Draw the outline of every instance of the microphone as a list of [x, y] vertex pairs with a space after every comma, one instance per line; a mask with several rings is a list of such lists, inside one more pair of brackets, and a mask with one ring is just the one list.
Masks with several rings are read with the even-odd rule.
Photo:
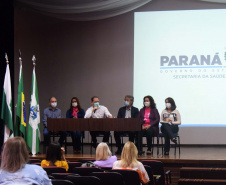
[[96, 110], [96, 108], [94, 111], [95, 114]]

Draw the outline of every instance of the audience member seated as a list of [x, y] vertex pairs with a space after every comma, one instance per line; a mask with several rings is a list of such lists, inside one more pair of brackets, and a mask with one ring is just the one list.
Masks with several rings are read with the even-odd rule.
[[64, 148], [61, 148], [60, 144], [57, 142], [52, 142], [49, 146], [47, 150], [46, 159], [47, 160], [42, 160], [41, 165], [43, 167], [47, 167], [51, 166], [62, 167], [66, 169], [67, 172], [68, 170], [68, 163], [66, 161], [65, 156], [65, 152]]
[[0, 175], [0, 183], [1, 185], [22, 184], [26, 184], [47, 185], [52, 185], [51, 181], [48, 177], [46, 173], [43, 169], [43, 168], [37, 165], [29, 164], [26, 163], [29, 161], [29, 156], [25, 141], [22, 137], [15, 137], [9, 139], [5, 142], [2, 154], [1, 166]]
[[112, 154], [107, 144], [102, 142], [103, 143], [101, 143], [97, 146], [96, 153], [96, 161], [93, 163], [97, 166], [102, 167], [113, 167], [113, 163], [118, 160], [116, 156], [112, 156]]
[[133, 142], [127, 141], [129, 142], [126, 142], [123, 148], [121, 156], [121, 160], [117, 161], [113, 164], [113, 169], [128, 169], [137, 171], [139, 175], [140, 181], [145, 184], [148, 183], [149, 179], [148, 175], [142, 163], [138, 161], [137, 160], [138, 151], [136, 147]]

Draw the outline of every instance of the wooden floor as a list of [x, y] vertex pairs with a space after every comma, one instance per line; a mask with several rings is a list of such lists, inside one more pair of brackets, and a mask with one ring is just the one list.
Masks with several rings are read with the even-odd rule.
[[[157, 149], [155, 146], [153, 155], [147, 155], [145, 154], [141, 156], [138, 156], [138, 160], [158, 160], [163, 162], [166, 170], [171, 170], [172, 176], [172, 183], [173, 185], [177, 185], [177, 182], [180, 177], [180, 168], [183, 167], [213, 167], [217, 168], [218, 167], [222, 167], [226, 168], [226, 146], [196, 146], [194, 147], [182, 146], [180, 156], [179, 154], [178, 147], [176, 155], [174, 155], [174, 148], [171, 148], [170, 154], [171, 155], [167, 156], [162, 155], [161, 148], [159, 151], [159, 155], [157, 155]], [[90, 147], [91, 146], [87, 145], [84, 148], [84, 154], [72, 154], [72, 147], [68, 147], [68, 154], [66, 154], [66, 159], [69, 161], [78, 161], [81, 159], [95, 159], [95, 151], [93, 148], [93, 152], [94, 153], [90, 154]], [[31, 158], [36, 158], [43, 159], [45, 158], [45, 154], [39, 154], [41, 155], [31, 156]], [[116, 150], [115, 146], [114, 148], [113, 146], [112, 153], [114, 154]], [[146, 151], [146, 148], [144, 148], [144, 151]], [[116, 156], [119, 158], [120, 160], [120, 156]]]

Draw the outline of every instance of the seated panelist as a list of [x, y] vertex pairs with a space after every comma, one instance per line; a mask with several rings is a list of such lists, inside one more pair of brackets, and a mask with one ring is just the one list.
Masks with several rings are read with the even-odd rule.
[[[84, 118], [85, 112], [81, 107], [79, 100], [77, 97], [74, 97], [71, 99], [70, 108], [68, 111], [67, 109], [66, 118], [73, 118], [75, 119], [80, 118]], [[73, 148], [74, 153], [80, 153], [81, 149], [81, 138], [82, 132], [80, 131], [69, 131], [69, 132], [71, 135], [72, 140]]]
[[[52, 132], [47, 130], [47, 118], [62, 118], [62, 114], [60, 109], [58, 108], [57, 107], [57, 99], [55, 97], [51, 97], [49, 100], [49, 107], [45, 108], [43, 112], [43, 118], [44, 132], [43, 130], [44, 138], [44, 145], [47, 146], [49, 145], [51, 141], [50, 140], [50, 135], [54, 133]], [[67, 134], [65, 131], [60, 131], [59, 133], [60, 135], [59, 142], [61, 146], [62, 146]]]
[[[112, 116], [108, 110], [105, 106], [99, 104], [99, 97], [95, 96], [94, 95], [91, 99], [91, 104], [93, 105], [89, 108], [87, 110], [84, 118], [112, 118]], [[109, 143], [109, 141], [110, 131], [90, 131], [90, 134], [92, 138], [93, 143], [93, 147], [96, 148], [97, 146], [97, 141], [96, 137], [98, 134], [102, 134], [104, 135], [103, 140], [103, 142]]]
[[166, 108], [162, 111], [161, 116], [160, 123], [162, 123], [161, 130], [162, 133], [164, 133], [165, 140], [164, 149], [164, 155], [169, 155], [170, 147], [170, 140], [176, 144], [177, 144], [177, 141], [174, 135], [176, 133], [179, 131], [178, 125], [182, 124], [181, 123], [181, 118], [180, 114], [178, 110], [176, 110], [176, 105], [174, 100], [172, 100], [174, 99], [169, 97], [165, 100]]
[[[133, 108], [134, 97], [130, 95], [126, 95], [124, 101], [124, 106], [119, 109], [118, 113], [117, 118], [137, 118], [139, 113], [139, 112], [138, 108], [134, 107]], [[115, 139], [117, 148], [118, 148], [116, 152], [117, 155], [120, 155], [122, 150], [121, 140], [120, 135], [121, 137], [124, 133], [128, 133], [129, 135], [129, 141], [134, 142], [136, 132], [131, 132], [115, 131], [114, 134]]]

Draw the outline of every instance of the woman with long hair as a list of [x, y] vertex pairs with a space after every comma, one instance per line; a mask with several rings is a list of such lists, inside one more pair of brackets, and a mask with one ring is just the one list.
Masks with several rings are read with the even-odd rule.
[[126, 142], [123, 148], [121, 156], [121, 160], [117, 161], [113, 164], [113, 169], [128, 169], [133, 170], [138, 172], [139, 176], [141, 182], [145, 184], [149, 181], [149, 178], [147, 173], [142, 163], [137, 160], [138, 151], [136, 147], [133, 142], [127, 141], [129, 142]]
[[27, 184], [46, 185], [50, 185], [52, 184], [46, 173], [43, 169], [43, 168], [37, 165], [27, 164], [29, 160], [29, 156], [26, 144], [23, 138], [21, 137], [12, 137], [14, 138], [10, 138], [5, 142], [1, 156], [2, 157], [1, 161], [0, 180], [0, 184]]
[[[68, 111], [67, 109], [66, 118], [84, 118], [85, 112], [81, 107], [79, 99], [76, 97], [74, 97], [71, 99], [70, 108]], [[81, 149], [81, 138], [82, 132], [80, 131], [70, 131], [71, 136], [72, 140], [74, 153], [80, 153]]]
[[65, 158], [65, 152], [64, 148], [61, 148], [60, 144], [57, 142], [52, 142], [49, 146], [47, 150], [46, 159], [44, 160], [42, 160], [41, 165], [43, 167], [54, 166], [58, 167], [62, 167], [66, 169], [67, 172], [68, 170], [68, 164]]
[[159, 126], [160, 116], [158, 110], [156, 109], [156, 105], [154, 100], [153, 97], [148, 95], [143, 98], [143, 103], [144, 107], [140, 110], [139, 117], [141, 121], [142, 125], [142, 127], [141, 136], [146, 135], [148, 149], [147, 150], [147, 155], [149, 155], [153, 152], [151, 151], [152, 147], [152, 137], [154, 136], [158, 136], [159, 132]]
[[175, 132], [176, 134], [179, 130], [178, 125], [182, 124], [181, 123], [181, 118], [180, 114], [178, 110], [176, 110], [176, 105], [174, 99], [170, 97], [169, 97], [165, 99], [166, 108], [162, 111], [161, 116], [160, 123], [162, 123], [161, 130], [162, 133], [164, 133], [165, 140], [164, 149], [164, 155], [169, 155], [170, 147], [170, 140], [176, 144], [177, 144], [177, 141], [174, 135]]
[[96, 149], [96, 161], [93, 163], [97, 166], [102, 167], [113, 167], [113, 163], [118, 160], [116, 156], [112, 156], [112, 154], [107, 144], [103, 142], [102, 142], [100, 143], [99, 144]]

